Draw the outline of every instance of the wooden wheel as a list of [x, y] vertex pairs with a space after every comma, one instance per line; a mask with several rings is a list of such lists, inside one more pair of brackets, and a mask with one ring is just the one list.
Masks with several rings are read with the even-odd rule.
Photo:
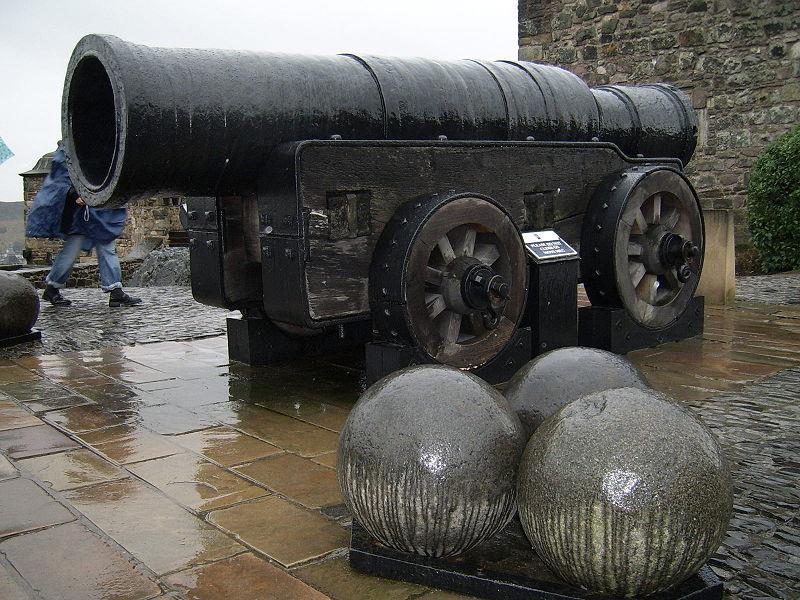
[[380, 313], [376, 323], [383, 324], [384, 336], [412, 344], [430, 358], [438, 362], [466, 369], [482, 366], [500, 353], [513, 336], [524, 309], [527, 287], [526, 260], [521, 236], [508, 215], [490, 199], [476, 195], [448, 194], [409, 203], [403, 206], [384, 230], [375, 253], [371, 280], [373, 311]]
[[704, 230], [701, 210], [695, 192], [681, 174], [669, 168], [654, 168], [649, 170], [625, 172], [620, 178], [601, 187], [593, 199], [585, 219], [581, 244], [582, 274], [587, 294], [593, 305], [623, 307], [637, 323], [652, 329], [664, 328], [677, 319], [686, 309], [696, 289], [701, 271], [704, 243]]

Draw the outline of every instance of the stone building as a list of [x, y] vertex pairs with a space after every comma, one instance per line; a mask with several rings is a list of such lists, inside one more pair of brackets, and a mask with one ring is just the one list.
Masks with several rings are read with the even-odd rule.
[[706, 208], [735, 208], [737, 246], [742, 257], [747, 257], [750, 238], [745, 213], [747, 180], [752, 164], [765, 145], [800, 121], [800, 1], [784, 0], [519, 0], [519, 59], [557, 64], [584, 78], [591, 85], [663, 81], [676, 84], [690, 96], [699, 118], [699, 145], [687, 170]]
[[[147, 200], [130, 205], [127, 222], [122, 234], [117, 241], [117, 249], [119, 256], [123, 258], [138, 244], [148, 239], [167, 245], [186, 245], [186, 234], [179, 220], [179, 198], [152, 198]], [[23, 180], [24, 217], [27, 222], [27, 215], [36, 193], [40, 190], [46, 176], [49, 172], [52, 158], [52, 152], [42, 156], [31, 170], [21, 173]], [[61, 240], [26, 238], [24, 256], [29, 264], [45, 265], [50, 263], [61, 247]], [[92, 259], [88, 254], [81, 257], [81, 261]]]

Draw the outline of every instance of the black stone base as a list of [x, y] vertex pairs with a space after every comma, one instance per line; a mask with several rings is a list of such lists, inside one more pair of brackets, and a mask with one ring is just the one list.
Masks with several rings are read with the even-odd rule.
[[[375, 341], [365, 344], [365, 361], [367, 385], [371, 385], [378, 380], [394, 371], [414, 365], [431, 363], [430, 359], [425, 357], [417, 348], [388, 342]], [[531, 357], [531, 329], [527, 327], [522, 327], [517, 329], [507, 347], [489, 363], [471, 372], [491, 384], [503, 383], [509, 380]]]
[[[399, 552], [380, 545], [354, 520], [349, 557], [351, 567], [356, 571], [386, 578], [406, 581], [494, 600], [581, 600], [602, 598], [584, 590], [566, 585], [555, 576], [535, 554], [523, 532], [519, 521], [515, 518], [504, 531], [475, 549], [461, 556], [445, 559], [436, 559]], [[723, 584], [707, 566], [695, 576], [666, 592], [650, 596], [648, 600], [721, 600], [723, 596]]]
[[309, 337], [299, 337], [288, 335], [267, 319], [227, 318], [227, 333], [229, 358], [250, 365], [265, 365], [282, 361], [334, 352], [347, 348], [364, 344], [371, 334], [371, 322], [365, 321], [352, 323]]
[[678, 341], [696, 336], [703, 332], [704, 318], [704, 298], [700, 296], [692, 299], [684, 313], [671, 325], [662, 329], [648, 329], [633, 321], [623, 308], [592, 307], [583, 307], [579, 309], [579, 343], [582, 346], [599, 348], [619, 354], [623, 354], [638, 349], [657, 346], [665, 342]]
[[7, 347], [19, 344], [33, 341], [37, 341], [41, 339], [41, 330], [33, 329], [26, 333], [14, 336], [0, 337], [0, 347]]

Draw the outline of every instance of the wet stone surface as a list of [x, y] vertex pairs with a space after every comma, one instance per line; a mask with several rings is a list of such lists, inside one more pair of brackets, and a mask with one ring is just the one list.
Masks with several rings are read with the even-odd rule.
[[225, 317], [239, 314], [202, 305], [194, 301], [189, 288], [173, 286], [165, 287], [125, 288], [131, 295], [142, 298], [144, 304], [138, 307], [108, 308], [108, 296], [99, 289], [85, 288], [68, 289], [63, 292], [73, 303], [67, 307], [55, 307], [43, 301], [36, 328], [42, 331], [42, 342], [33, 342], [2, 350], [2, 355], [11, 357], [26, 356], [32, 354], [47, 354], [168, 340], [189, 339], [225, 333]]
[[[204, 335], [223, 329], [225, 313], [191, 303], [188, 290], [167, 290], [167, 298], [183, 298], [186, 306], [163, 308], [160, 297], [125, 316], [119, 338], [95, 336], [92, 313], [106, 313], [105, 298], [98, 290], [68, 291], [91, 298], [91, 306], [80, 306], [91, 335], [82, 339], [80, 319], [53, 333], [81, 342], [45, 352], [41, 346], [23, 352], [0, 350], [0, 421], [0, 479], [15, 510], [0, 509], [0, 552], [8, 548], [13, 567], [0, 556], [0, 598], [29, 598], [34, 585], [46, 597], [93, 597], [95, 590], [119, 598], [199, 598], [254, 597], [369, 599], [460, 598], [455, 594], [352, 573], [345, 558], [350, 518], [333, 480], [338, 432], [363, 388], [363, 359], [357, 352], [258, 368], [229, 363], [225, 336], [183, 340], [188, 330]], [[716, 433], [734, 463], [735, 515], [720, 551], [711, 558], [711, 566], [725, 581], [729, 599], [800, 598], [800, 533], [798, 477], [800, 468], [800, 306], [751, 304], [734, 309], [707, 308], [704, 336], [629, 355], [654, 387], [689, 404]], [[151, 325], [157, 323], [159, 342], [128, 345]], [[87, 565], [81, 556], [93, 556], [103, 550], [97, 566]], [[193, 319], [192, 329], [180, 326], [183, 318]], [[43, 547], [52, 547], [53, 566]]]

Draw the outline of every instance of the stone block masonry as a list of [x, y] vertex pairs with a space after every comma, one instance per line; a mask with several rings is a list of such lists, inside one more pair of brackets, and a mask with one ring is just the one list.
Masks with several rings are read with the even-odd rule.
[[703, 207], [735, 209], [737, 250], [751, 247], [745, 211], [748, 176], [754, 161], [765, 145], [800, 122], [800, 2], [785, 0], [565, 0], [519, 0], [519, 59], [557, 64], [584, 78], [591, 85], [627, 83], [672, 82], [690, 95], [700, 122], [698, 150], [686, 170], [700, 195]]

